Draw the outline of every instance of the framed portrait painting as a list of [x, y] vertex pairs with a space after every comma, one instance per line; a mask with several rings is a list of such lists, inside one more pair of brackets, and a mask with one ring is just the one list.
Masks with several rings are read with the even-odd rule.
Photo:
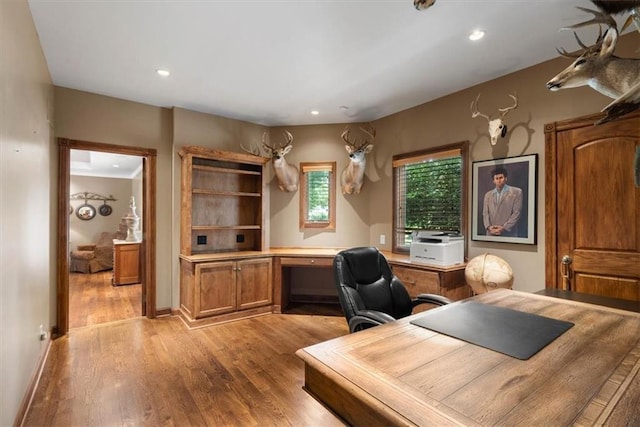
[[524, 244], [536, 244], [537, 154], [522, 156], [473, 162], [472, 179], [472, 240], [502, 242]]

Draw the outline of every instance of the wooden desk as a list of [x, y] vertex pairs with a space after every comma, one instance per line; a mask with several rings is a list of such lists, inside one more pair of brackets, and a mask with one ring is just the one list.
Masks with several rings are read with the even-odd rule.
[[555, 425], [640, 425], [640, 314], [573, 301], [508, 290], [499, 290], [477, 296], [472, 300], [574, 322], [574, 326], [527, 361], [520, 360], [412, 325], [408, 322], [421, 314], [298, 350], [297, 355], [305, 361], [305, 389], [350, 424], [367, 426], [380, 425], [466, 425]]

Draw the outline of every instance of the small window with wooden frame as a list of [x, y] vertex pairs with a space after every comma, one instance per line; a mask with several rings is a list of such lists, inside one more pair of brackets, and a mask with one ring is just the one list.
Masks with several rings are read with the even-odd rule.
[[335, 178], [336, 162], [302, 162], [300, 165], [301, 174], [300, 197], [300, 228], [321, 228], [331, 230], [335, 230], [336, 222], [335, 216], [336, 193], [336, 182]]

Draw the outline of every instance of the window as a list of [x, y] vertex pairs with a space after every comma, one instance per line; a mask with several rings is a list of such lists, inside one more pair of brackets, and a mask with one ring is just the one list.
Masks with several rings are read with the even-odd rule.
[[454, 231], [466, 234], [467, 179], [468, 175], [467, 157], [468, 149], [468, 141], [435, 149], [393, 156], [393, 202], [393, 252], [408, 252], [411, 239], [411, 233], [415, 230], [429, 230]]
[[336, 162], [316, 162], [312, 163], [300, 163], [301, 170], [300, 213], [300, 228], [323, 228], [333, 230], [335, 229], [335, 194], [336, 190], [335, 177]]

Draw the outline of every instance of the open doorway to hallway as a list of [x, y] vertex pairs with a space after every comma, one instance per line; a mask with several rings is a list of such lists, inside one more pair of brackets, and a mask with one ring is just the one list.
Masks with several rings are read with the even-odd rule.
[[139, 208], [144, 205], [142, 180], [143, 158], [138, 156], [88, 150], [72, 149], [70, 153], [69, 205], [69, 329], [142, 316], [142, 283], [140, 251], [142, 236], [142, 225], [140, 219], [143, 215]]
[[[120, 275], [115, 268], [111, 276], [114, 286], [140, 283], [140, 307], [141, 315], [151, 319], [156, 317], [156, 177], [157, 153], [155, 149], [58, 138], [58, 235], [56, 252], [58, 261], [56, 298], [57, 314], [57, 324], [53, 332], [58, 337], [68, 333], [70, 325], [70, 285], [71, 273], [86, 274], [94, 274], [114, 268], [106, 264], [108, 257], [103, 254], [94, 256], [100, 260], [93, 263], [78, 262], [79, 257], [75, 257], [72, 264], [71, 255], [72, 250], [97, 250], [100, 240], [113, 241], [112, 236], [106, 236], [93, 237], [81, 236], [87, 231], [79, 229], [79, 234], [72, 234], [71, 221], [72, 216], [86, 223], [102, 216], [107, 217], [114, 215], [114, 223], [100, 233], [110, 234], [110, 230], [119, 230], [122, 212], [131, 209], [131, 185], [122, 199], [124, 206], [114, 207], [117, 197], [108, 197], [111, 193], [102, 189], [98, 190], [80, 189], [71, 194], [71, 152], [76, 149], [86, 155], [89, 152], [117, 154], [138, 157], [142, 165], [141, 181], [142, 185], [138, 203], [133, 202], [139, 209], [140, 235], [131, 242], [129, 238], [132, 231], [127, 221], [125, 242], [121, 245], [121, 260], [117, 249], [113, 249], [113, 260], [117, 265], [119, 258], [124, 266]], [[109, 276], [103, 274], [102, 284], [110, 285]], [[86, 296], [82, 305], [91, 307], [88, 301], [92, 301], [92, 297]], [[87, 242], [95, 247], [77, 247]], [[131, 273], [131, 265], [137, 267], [136, 274]], [[98, 186], [96, 182], [90, 184]]]

